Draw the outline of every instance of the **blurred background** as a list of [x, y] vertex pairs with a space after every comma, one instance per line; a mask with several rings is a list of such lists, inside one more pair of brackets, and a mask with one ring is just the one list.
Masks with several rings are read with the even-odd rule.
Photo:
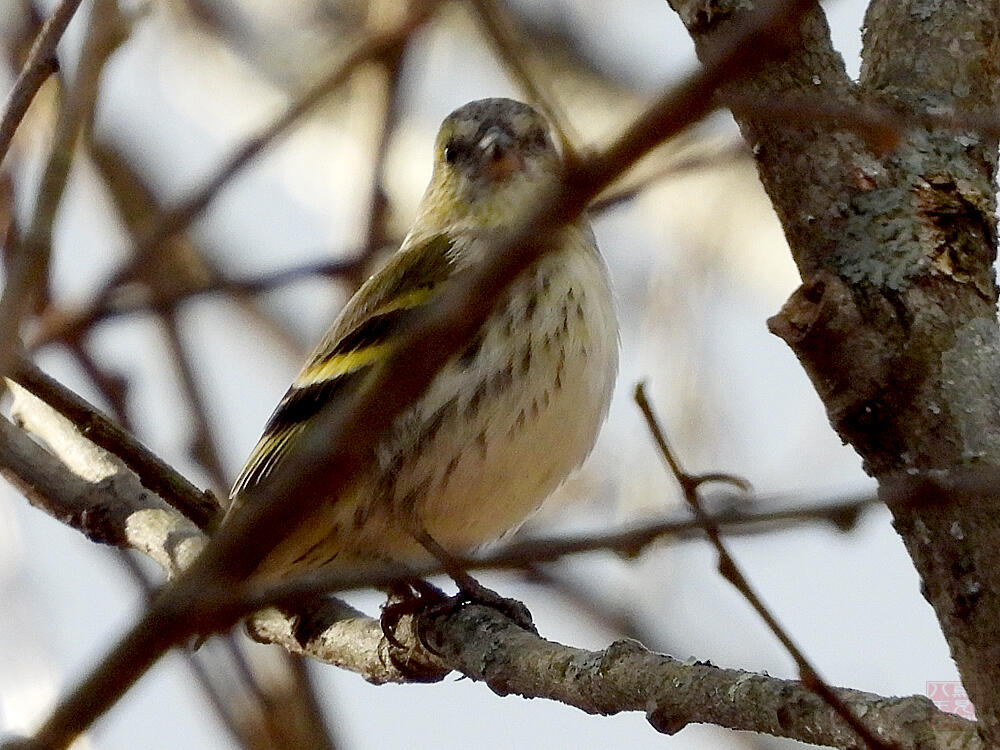
[[[65, 132], [80, 132], [52, 226], [49, 290], [28, 332], [42, 368], [128, 425], [143, 442], [198, 484], [225, 492], [304, 357], [355, 287], [402, 238], [430, 173], [433, 137], [442, 118], [468, 100], [497, 95], [525, 98], [474, 3], [446, 2], [411, 36], [401, 55], [368, 64], [225, 184], [201, 215], [95, 309], [94, 301], [159, 215], [193, 195], [233, 152], [333, 69], [367, 32], [397, 23], [409, 5], [401, 0], [180, 0], [100, 2], [85, 0], [59, 47], [60, 73], [43, 86], [0, 172], [0, 222], [29, 227], [39, 210], [38, 189]], [[721, 113], [658, 150], [626, 182], [645, 188], [593, 211], [592, 221], [619, 295], [623, 365], [610, 418], [590, 460], [521, 533], [550, 533], [599, 529], [681, 511], [677, 487], [661, 467], [630, 393], [644, 378], [670, 438], [689, 471], [731, 471], [753, 482], [756, 509], [817, 503], [872, 489], [854, 452], [840, 444], [795, 357], [764, 325], [799, 283], [783, 237], [733, 122]], [[640, 714], [596, 718], [556, 703], [497, 697], [482, 685], [450, 677], [440, 684], [374, 687], [334, 667], [298, 662], [237, 635], [164, 660], [79, 745], [93, 748], [386, 747], [497, 748], [630, 747], [634, 748], [799, 747], [794, 743], [695, 726], [671, 738], [656, 734]], [[762, 596], [830, 683], [886, 694], [924, 694], [928, 683], [958, 679], [943, 639], [885, 510], [873, 508], [846, 534], [825, 523], [732, 540], [731, 549]], [[149, 563], [100, 546], [46, 516], [5, 485], [0, 486], [0, 734], [29, 731], [61, 691], [97, 659], [130, 621], [159, 572]], [[794, 678], [794, 665], [738, 594], [719, 578], [707, 543], [664, 541], [634, 560], [595, 554], [546, 567], [547, 584], [514, 575], [485, 575], [483, 583], [527, 602], [544, 637], [594, 650], [625, 634], [674, 656]], [[655, 95], [697, 65], [687, 33], [664, 0], [509, 0], [491, 5], [520, 44], [512, 51], [549, 99], [578, 145], [604, 144]], [[38, 29], [54, 2], [1, 0], [0, 87], [8, 90]], [[857, 74], [864, 1], [841, 0], [827, 7], [834, 38], [852, 76]], [[371, 593], [351, 601], [375, 614], [381, 598]], [[314, 736], [322, 723], [331, 739]]]

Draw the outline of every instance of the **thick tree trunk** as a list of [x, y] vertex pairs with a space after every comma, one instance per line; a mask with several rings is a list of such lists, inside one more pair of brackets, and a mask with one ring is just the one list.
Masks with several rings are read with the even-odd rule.
[[[989, 743], [1000, 743], [1000, 482], [976, 482], [977, 491], [969, 491], [967, 469], [1000, 467], [1000, 344], [996, 316], [995, 140], [973, 130], [971, 123], [995, 116], [998, 84], [1000, 5], [994, 0], [973, 1], [875, 0], [867, 12], [862, 81], [849, 81], [819, 9], [806, 18], [784, 61], [727, 88], [736, 118], [755, 155], [760, 176], [780, 218], [804, 283], [769, 326], [791, 346], [814, 384], [839, 435], [860, 453], [867, 469], [878, 480], [944, 632]], [[671, 0], [704, 56], [746, 9], [747, 1]], [[907, 125], [894, 149], [873, 151], [847, 120], [867, 106], [889, 108]], [[775, 103], [802, 102], [803, 118], [774, 118]], [[929, 127], [926, 115], [969, 123], [969, 129]], [[807, 113], [842, 108], [841, 122]], [[952, 491], [960, 477], [965, 491]]]

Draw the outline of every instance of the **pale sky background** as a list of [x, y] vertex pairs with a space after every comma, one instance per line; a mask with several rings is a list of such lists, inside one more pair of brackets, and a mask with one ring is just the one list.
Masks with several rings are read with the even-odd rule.
[[[594, 226], [621, 299], [622, 369], [612, 415], [590, 462], [559, 498], [586, 497], [576, 508], [556, 501], [531, 526], [548, 531], [595, 528], [676, 506], [678, 493], [656, 459], [629, 394], [636, 380], [646, 377], [675, 448], [692, 470], [730, 471], [748, 477], [762, 496], [813, 502], [870, 486], [853, 451], [840, 445], [811, 386], [787, 346], [767, 332], [766, 324], [798, 282], [777, 224], [748, 164], [740, 163], [665, 181], [640, 199], [599, 219]], [[732, 550], [759, 591], [829, 682], [885, 694], [924, 694], [926, 682], [956, 679], [956, 672], [905, 551], [884, 510], [872, 510], [849, 535], [821, 527], [732, 542]], [[0, 733], [29, 729], [58, 693], [104, 652], [135, 614], [140, 596], [113, 555], [32, 508], [4, 484], [0, 497]], [[189, 31], [162, 3], [149, 2], [129, 41], [106, 68], [97, 130], [113, 134], [168, 198], [182, 197], [237, 144], [288, 102], [288, 94], [234, 54]], [[483, 685], [452, 677], [439, 685], [371, 687], [355, 675], [314, 663], [324, 705], [346, 748], [711, 748], [744, 746], [744, 736], [712, 728], [691, 726], [672, 738], [655, 733], [640, 714], [595, 718], [556, 703], [496, 697]], [[229, 186], [193, 231], [221, 266], [241, 277], [349, 250], [362, 239], [368, 190], [365, 176], [370, 149], [331, 117], [306, 122]], [[660, 637], [648, 646], [676, 655], [793, 678], [794, 665], [744, 602], [715, 572], [713, 552], [702, 542], [660, 545], [633, 562], [598, 556], [568, 560], [559, 568], [592, 587], [598, 600], [632, 607]], [[228, 473], [233, 477], [300, 362], [254, 330], [234, 305], [208, 296], [183, 308], [184, 337], [197, 359]], [[467, 99], [517, 94], [483, 46], [466, 36], [429, 31], [407, 61], [403, 120], [390, 158], [389, 188], [403, 222], [408, 221], [429, 175], [432, 138], [441, 119]], [[583, 0], [517, 0], [529, 12], [562, 17], [600, 62], [649, 98], [695, 65], [690, 38], [664, 0]], [[229, 747], [230, 740], [212, 716], [176, 653], [147, 675], [90, 735], [90, 746], [107, 750]], [[185, 457], [189, 428], [178, 398], [178, 386], [153, 318], [132, 318], [101, 327], [95, 339], [102, 362], [130, 376], [140, 439], [199, 483], [205, 478]], [[127, 246], [88, 165], [77, 165], [56, 225], [53, 287], [57, 298], [82, 301], [124, 256]], [[543, 636], [580, 647], [602, 649], [615, 638], [552, 593], [502, 576], [484, 576], [484, 583], [527, 602]], [[332, 284], [314, 280], [265, 296], [265, 304], [293, 328], [304, 350], [319, 337], [343, 300]], [[827, 7], [836, 43], [856, 76], [864, 2], [843, 0]], [[569, 119], [587, 136], [601, 142], [627, 112], [567, 107]], [[46, 138], [30, 132], [19, 141], [18, 189], [27, 196], [36, 180]], [[54, 349], [39, 360], [46, 370], [91, 398], [97, 398], [68, 356]], [[720, 115], [698, 131], [723, 149], [737, 138], [731, 121]], [[288, 21], [277, 2], [243, 0], [245, 7]], [[79, 46], [79, 17], [64, 41], [68, 60]], [[377, 610], [375, 594], [356, 598], [370, 613]], [[274, 59], [296, 52], [288, 39]]]

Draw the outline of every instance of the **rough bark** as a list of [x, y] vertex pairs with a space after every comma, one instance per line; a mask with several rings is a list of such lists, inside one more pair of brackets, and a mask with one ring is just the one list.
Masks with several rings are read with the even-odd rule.
[[[900, 478], [951, 477], [971, 467], [1000, 464], [1000, 340], [996, 318], [997, 291], [992, 267], [996, 254], [995, 186], [996, 142], [974, 132], [929, 127], [927, 117], [953, 116], [958, 122], [993, 116], [997, 103], [1000, 8], [995, 0], [960, 2], [956, 0], [874, 1], [867, 12], [862, 81], [851, 83], [831, 45], [826, 23], [818, 9], [805, 20], [787, 58], [758, 75], [731, 84], [733, 111], [746, 139], [752, 144], [761, 179], [778, 213], [804, 283], [769, 325], [795, 352], [823, 401], [834, 429], [861, 454], [866, 470], [879, 480], [900, 534], [918, 570], [990, 744], [1000, 745], [1000, 530], [997, 497], [993, 493], [956, 497], [943, 481], [928, 482], [918, 497], [898, 491]], [[844, 108], [887, 107], [911, 122], [894, 149], [881, 153], [871, 150], [862, 137], [823, 117], [805, 125], [769, 118], [762, 103], [791, 97], [834, 102]], [[750, 3], [672, 0], [703, 57]]]

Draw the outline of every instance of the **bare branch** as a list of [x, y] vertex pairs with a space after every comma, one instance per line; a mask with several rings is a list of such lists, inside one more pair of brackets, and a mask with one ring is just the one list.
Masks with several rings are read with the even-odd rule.
[[[142, 313], [158, 307], [171, 308], [191, 299], [206, 295], [229, 294], [238, 298], [263, 293], [313, 277], [333, 279], [352, 279], [362, 270], [363, 251], [351, 252], [346, 259], [308, 262], [271, 272], [243, 278], [226, 276], [216, 272], [215, 277], [202, 283], [171, 289], [140, 289], [129, 286], [121, 289], [99, 309], [90, 310], [90, 326], [131, 314]], [[77, 314], [50, 308], [41, 317], [41, 331], [38, 340], [47, 341], [65, 335], [65, 319]], [[66, 342], [71, 344], [73, 339], [67, 338]]]
[[[455, 669], [471, 679], [487, 683], [494, 693], [555, 700], [598, 715], [642, 710], [656, 730], [673, 735], [691, 723], [704, 723], [855, 750], [866, 747], [833, 709], [800, 682], [735, 670], [721, 669], [705, 662], [682, 661], [650, 652], [634, 641], [619, 641], [603, 651], [592, 652], [557, 644], [525, 631], [490, 607], [470, 606], [446, 617], [437, 618], [423, 631], [445, 669]], [[982, 748], [974, 723], [940, 711], [925, 697], [889, 698], [843, 688], [831, 688], [837, 700], [875, 726], [885, 741], [902, 750], [938, 748]], [[266, 618], [255, 617], [251, 626], [256, 634], [356, 671], [371, 681], [425, 681], [427, 673], [412, 678], [396, 670], [385, 671], [387, 646], [377, 621], [349, 614], [350, 628], [313, 635], [302, 646], [287, 620], [282, 620], [276, 610], [268, 610]]]
[[726, 482], [746, 487], [744, 480], [720, 474], [692, 475], [684, 470], [670, 448], [645, 395], [643, 383], [635, 388], [635, 398], [665, 462], [682, 488], [685, 499], [717, 552], [719, 573], [740, 592], [795, 661], [804, 685], [830, 706], [858, 736], [869, 749], [890, 750], [891, 746], [876, 736], [877, 726], [869, 726], [861, 717], [865, 714], [856, 715], [823, 680], [802, 651], [764, 603], [725, 546], [718, 527], [703, 509], [699, 494], [701, 486], [709, 482]]
[[[251, 319], [255, 329], [274, 338], [281, 347], [298, 358], [302, 356], [301, 345], [290, 333], [248, 297], [255, 288], [248, 284], [245, 289], [241, 282], [228, 283], [226, 277], [188, 233], [179, 233], [164, 243], [154, 262], [145, 265], [135, 281], [118, 288], [105, 307], [93, 311], [91, 327], [108, 318], [134, 311], [173, 310], [179, 302], [201, 292], [220, 291], [233, 296], [236, 303]], [[123, 223], [128, 229], [134, 241], [139, 241], [149, 226], [156, 221], [163, 209], [156, 193], [135, 167], [117, 148], [106, 140], [89, 137], [85, 141], [89, 156], [103, 179]], [[49, 305], [41, 316], [37, 338], [45, 339], [53, 321], [58, 327], [67, 314]], [[72, 348], [82, 346], [82, 339], [92, 328], [86, 328], [75, 338], [66, 338], [63, 343]]]
[[228, 488], [228, 483], [219, 453], [218, 444], [209, 415], [208, 407], [195, 373], [195, 369], [183, 342], [176, 312], [170, 308], [159, 308], [157, 312], [162, 325], [170, 354], [181, 381], [182, 392], [192, 414], [193, 430], [189, 444], [189, 454], [206, 472], [211, 483], [219, 492], [225, 493]]
[[47, 19], [35, 40], [25, 63], [4, 103], [2, 117], [0, 117], [0, 164], [3, 161], [14, 135], [30, 104], [46, 79], [58, 69], [58, 62], [55, 53], [55, 49], [63, 33], [79, 7], [81, 0], [63, 0]]
[[27, 360], [20, 359], [11, 378], [62, 415], [84, 436], [96, 445], [118, 457], [138, 478], [142, 485], [161, 497], [203, 530], [210, 530], [219, 519], [220, 511], [218, 504], [210, 494], [202, 492], [151, 452], [131, 435], [114, 424], [83, 399], [48, 376]]
[[[121, 40], [117, 32], [118, 16], [116, 4], [110, 0], [96, 0], [89, 15], [87, 33], [74, 86], [64, 94], [58, 115], [55, 132], [35, 202], [34, 211], [29, 228], [8, 251], [5, 285], [0, 301], [0, 375], [7, 372], [20, 346], [19, 335], [22, 318], [47, 297], [52, 228], [56, 211], [62, 199], [79, 134], [89, 123], [94, 109], [99, 78], [105, 62]], [[44, 27], [39, 38], [45, 35]]]
[[[436, 681], [452, 669], [489, 684], [494, 691], [558, 700], [594, 714], [644, 710], [656, 730], [673, 734], [691, 722], [704, 722], [848, 748], [858, 747], [831, 710], [812, 697], [801, 683], [652, 654], [634, 642], [620, 641], [602, 652], [589, 652], [556, 644], [523, 631], [498, 612], [484, 607], [468, 607], [448, 617], [434, 619], [426, 630], [440, 656], [432, 656], [418, 646], [410, 629], [400, 634], [411, 647], [402, 652], [389, 646], [377, 622], [330, 598], [289, 616], [272, 607], [258, 612], [250, 620], [251, 633], [259, 639], [282, 644], [293, 653], [307, 655], [355, 671], [374, 683]], [[939, 746], [980, 748], [974, 724], [935, 709], [925, 697], [889, 699], [857, 691], [836, 689], [837, 698], [861, 712], [900, 748], [924, 748], [930, 737]], [[31, 429], [43, 435], [69, 465], [84, 468], [95, 478], [95, 466], [116, 469], [114, 458], [90, 453], [84, 438], [65, 420], [51, 420], [37, 403], [18, 406], [18, 412], [31, 418]], [[24, 476], [41, 467], [39, 475], [47, 479], [72, 476], [64, 464], [52, 457], [7, 422], [0, 422], [0, 458], [6, 475], [25, 488]], [[92, 495], [106, 486], [79, 479], [88, 487], [85, 495], [56, 483], [27, 490], [45, 495], [46, 510], [69, 507], [77, 495], [86, 498], [75, 507], [95, 511], [107, 502]], [[165, 532], [154, 541], [161, 549], [154, 551], [130, 538], [120, 542], [141, 549], [174, 573], [190, 556], [178, 557], [176, 539]], [[148, 496], [135, 483], [124, 485], [122, 522], [128, 529], [140, 506], [148, 505]], [[30, 455], [23, 463], [13, 459], [27, 446], [43, 455]], [[537, 550], [551, 549], [554, 540], [538, 540]], [[686, 527], [692, 534], [703, 532], [689, 521]], [[160, 507], [163, 517], [177, 513]], [[189, 526], [188, 531], [196, 540], [199, 533]], [[80, 512], [68, 522], [78, 525]]]
[[368, 202], [369, 212], [364, 243], [360, 252], [347, 266], [347, 275], [355, 289], [363, 283], [368, 263], [389, 243], [388, 226], [391, 210], [385, 184], [387, 158], [393, 135], [401, 114], [404, 50], [400, 48], [387, 55], [382, 62], [382, 75], [378, 134], [372, 166], [370, 196]]
[[97, 311], [105, 307], [119, 285], [125, 282], [153, 256], [165, 241], [184, 229], [202, 213], [226, 185], [262, 152], [288, 131], [348, 80], [357, 68], [370, 60], [383, 57], [405, 44], [410, 35], [428, 19], [441, 0], [423, 0], [414, 4], [404, 19], [392, 28], [371, 33], [357, 43], [333, 71], [291, 103], [285, 111], [256, 134], [245, 141], [219, 168], [207, 182], [179, 204], [165, 212], [136, 245], [129, 263], [115, 274], [95, 296], [89, 309], [63, 322], [58, 330], [50, 331], [47, 337], [32, 342], [32, 349], [54, 340], [72, 336], [90, 325]]
[[636, 199], [648, 189], [666, 180], [698, 171], [735, 163], [747, 158], [749, 152], [744, 143], [741, 141], [730, 146], [708, 153], [681, 157], [646, 175], [642, 176], [635, 180], [628, 180], [628, 184], [618, 186], [595, 200], [588, 208], [588, 216], [598, 216]]
[[[484, 607], [469, 607], [438, 623], [429, 643], [448, 662], [473, 679], [485, 681], [495, 693], [552, 698], [592, 713], [607, 714], [628, 710], [643, 711], [656, 730], [672, 735], [690, 723], [703, 722], [855, 750], [865, 748], [836, 712], [801, 683], [699, 663], [684, 662], [650, 652], [634, 641], [619, 641], [599, 653], [553, 644], [518, 628], [495, 611]], [[836, 689], [837, 699], [861, 715], [895, 748], [917, 748], [929, 742], [931, 747], [981, 747], [974, 723], [937, 710], [926, 697], [888, 699], [859, 691]], [[490, 638], [473, 639], [473, 633], [490, 633]]]
[[14, 386], [15, 400], [14, 411], [18, 421], [47, 443], [51, 452], [34, 443], [26, 434], [5, 419], [0, 419], [0, 472], [38, 508], [85, 534], [93, 541], [137, 550], [151, 557], [170, 574], [176, 574], [198, 555], [205, 543], [205, 537], [191, 522], [164, 503], [159, 497], [143, 489], [135, 476], [116, 458], [88, 441], [64, 418], [43, 402]]

